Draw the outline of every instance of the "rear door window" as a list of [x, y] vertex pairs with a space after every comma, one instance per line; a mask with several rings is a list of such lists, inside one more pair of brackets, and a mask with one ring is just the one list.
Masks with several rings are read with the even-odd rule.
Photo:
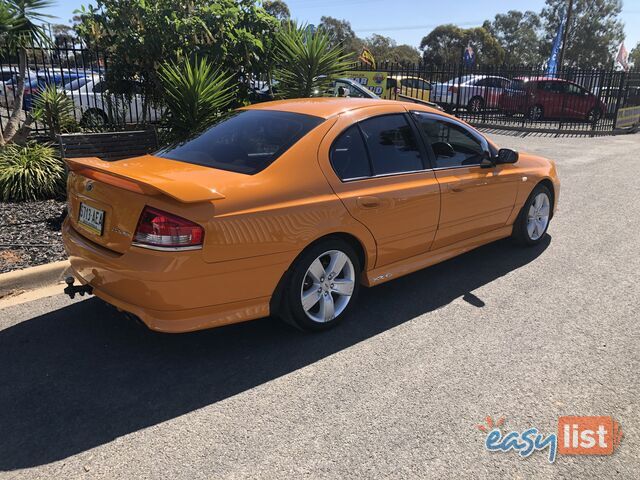
[[362, 121], [360, 125], [371, 161], [374, 175], [382, 175], [396, 173], [403, 173], [422, 170], [424, 167], [422, 158], [414, 132], [404, 114], [392, 114], [372, 118]]
[[297, 113], [267, 110], [238, 110], [222, 116], [213, 126], [203, 132], [195, 134], [191, 139], [167, 147], [157, 152], [155, 156], [251, 175], [260, 172], [272, 163], [311, 130], [325, 121], [323, 118]]
[[338, 177], [342, 180], [350, 180], [360, 178], [372, 177], [371, 168], [363, 138], [357, 125], [353, 125], [343, 132], [334, 143], [332, 147], [330, 157], [331, 163]]

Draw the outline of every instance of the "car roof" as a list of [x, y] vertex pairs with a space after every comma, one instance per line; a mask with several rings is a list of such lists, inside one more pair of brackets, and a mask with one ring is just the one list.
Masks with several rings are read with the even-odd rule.
[[[242, 109], [261, 110], [268, 110], [283, 111], [310, 115], [327, 119], [333, 116], [349, 111], [367, 107], [379, 106], [384, 104], [406, 106], [407, 102], [369, 98], [316, 97], [312, 98], [304, 98], [274, 101], [255, 104]], [[439, 113], [438, 110], [427, 107], [435, 113]]]

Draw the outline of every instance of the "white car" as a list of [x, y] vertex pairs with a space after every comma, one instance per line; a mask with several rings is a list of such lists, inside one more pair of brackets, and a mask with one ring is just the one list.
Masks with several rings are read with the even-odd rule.
[[457, 107], [465, 108], [472, 113], [477, 113], [487, 108], [497, 108], [502, 91], [510, 85], [511, 81], [505, 77], [482, 75], [468, 75], [452, 79], [445, 83], [437, 83], [432, 86], [431, 95], [431, 101], [442, 105], [446, 110], [450, 111]]
[[130, 99], [125, 96], [111, 94], [107, 91], [105, 82], [98, 74], [84, 78], [80, 78], [69, 83], [64, 86], [65, 94], [72, 99], [76, 109], [77, 116], [82, 124], [96, 127], [100, 127], [110, 123], [120, 124], [125, 123], [140, 123], [144, 120], [148, 122], [159, 122], [162, 112], [150, 104], [145, 104], [143, 95], [139, 91], [133, 94]]
[[[17, 84], [18, 68], [17, 66], [2, 66], [0, 69], [0, 104], [5, 107], [13, 103], [15, 96], [15, 85]], [[36, 83], [37, 76], [36, 72], [28, 68], [25, 73], [25, 92], [29, 94], [31, 83]]]

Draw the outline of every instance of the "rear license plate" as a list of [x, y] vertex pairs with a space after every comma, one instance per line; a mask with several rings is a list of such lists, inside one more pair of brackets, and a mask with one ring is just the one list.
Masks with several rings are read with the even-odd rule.
[[94, 233], [102, 236], [104, 219], [104, 211], [91, 207], [82, 203], [80, 203], [79, 219], [78, 220], [81, 225]]

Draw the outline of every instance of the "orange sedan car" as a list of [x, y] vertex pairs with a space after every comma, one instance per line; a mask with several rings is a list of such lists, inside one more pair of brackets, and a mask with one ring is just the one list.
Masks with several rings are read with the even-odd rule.
[[558, 202], [559, 182], [553, 161], [498, 147], [466, 123], [426, 106], [390, 101], [349, 98], [316, 98], [262, 103], [223, 115], [215, 125], [182, 143], [170, 146], [152, 155], [110, 162], [96, 158], [68, 159], [68, 216], [62, 231], [74, 278], [68, 279], [67, 293], [92, 293], [125, 312], [137, 316], [152, 329], [167, 332], [183, 332], [250, 320], [273, 314], [303, 329], [321, 330], [339, 323], [354, 306], [360, 286], [375, 286], [510, 235], [523, 245], [534, 245], [542, 240]]

